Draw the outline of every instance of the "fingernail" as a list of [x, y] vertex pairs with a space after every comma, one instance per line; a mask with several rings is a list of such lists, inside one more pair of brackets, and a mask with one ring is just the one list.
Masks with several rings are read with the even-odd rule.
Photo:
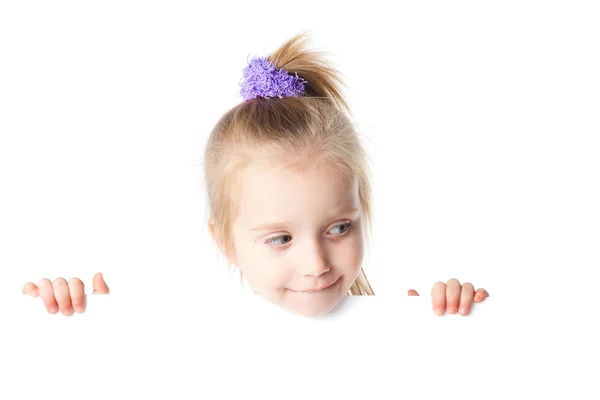
[[437, 308], [436, 310], [435, 308], [435, 313], [437, 316], [441, 316], [443, 313], [443, 309], [439, 308]]
[[62, 310], [62, 313], [64, 316], [68, 316], [72, 314], [73, 313], [73, 309], [71, 308], [67, 308]]
[[75, 311], [79, 313], [83, 312], [83, 307], [79, 306], [76, 306], [75, 309]]
[[460, 314], [465, 315], [466, 315], [467, 311], [467, 309], [463, 307], [463, 308], [460, 309]]
[[453, 314], [457, 312], [457, 309], [454, 307], [449, 307], [447, 310], [447, 311], [449, 314]]

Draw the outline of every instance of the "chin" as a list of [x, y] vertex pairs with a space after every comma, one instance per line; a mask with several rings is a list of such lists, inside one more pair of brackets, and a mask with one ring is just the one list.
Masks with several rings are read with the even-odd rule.
[[317, 317], [325, 315], [330, 311], [332, 310], [330, 309], [332, 308], [321, 311], [317, 311], [303, 312], [298, 312], [298, 314], [303, 316], [306, 317]]
[[333, 303], [324, 303], [312, 306], [306, 305], [292, 309], [294, 313], [307, 317], [315, 317], [322, 316], [330, 312], [337, 305], [338, 301], [334, 301]]

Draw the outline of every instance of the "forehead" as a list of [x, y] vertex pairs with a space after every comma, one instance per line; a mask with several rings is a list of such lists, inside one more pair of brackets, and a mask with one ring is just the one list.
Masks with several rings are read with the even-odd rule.
[[334, 173], [331, 169], [321, 168], [309, 168], [299, 171], [280, 166], [263, 167], [251, 166], [243, 172], [240, 205], [240, 219], [256, 219], [277, 217], [294, 218], [293, 213], [309, 212], [314, 213], [327, 213], [343, 204], [358, 206], [359, 202], [357, 181], [355, 177]]

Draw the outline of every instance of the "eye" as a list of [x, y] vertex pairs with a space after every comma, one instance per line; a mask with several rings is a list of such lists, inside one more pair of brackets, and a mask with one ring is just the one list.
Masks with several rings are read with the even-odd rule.
[[[291, 236], [289, 235], [281, 235], [273, 237], [267, 239], [264, 243], [273, 245], [275, 247], [281, 247], [291, 241]], [[344, 227], [344, 229], [341, 229], [343, 232], [335, 236], [343, 236], [350, 230], [351, 226], [350, 220], [346, 222], [342, 223], [335, 226], [332, 230], [336, 229], [334, 228]], [[284, 242], [286, 243], [282, 243], [278, 245], [275, 245], [278, 241], [283, 238], [288, 238], [290, 239]]]
[[[291, 237], [290, 235], [281, 235], [274, 237], [270, 238], [265, 241], [266, 244], [274, 244], [274, 242], [278, 241], [283, 238], [290, 238], [290, 240], [289, 240], [281, 244], [288, 244], [291, 239]], [[278, 245], [277, 247], [279, 247]]]
[[350, 223], [348, 222], [340, 224], [339, 224], [334, 227], [335, 228], [344, 226], [346, 228], [342, 230], [345, 232], [342, 232], [342, 234], [346, 232], [350, 229]]

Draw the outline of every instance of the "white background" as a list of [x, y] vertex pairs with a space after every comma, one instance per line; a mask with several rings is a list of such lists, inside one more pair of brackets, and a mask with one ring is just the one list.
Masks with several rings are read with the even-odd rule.
[[[591, 380], [598, 373], [595, 321], [598, 315], [595, 276], [600, 263], [600, 55], [599, 9], [594, 2], [457, 2], [363, 3], [359, 6], [342, 3], [119, 1], [2, 2], [0, 8], [0, 300], [5, 312], [0, 321], [0, 399], [133, 397], [226, 398], [234, 393], [261, 398], [295, 398], [355, 395], [390, 398], [405, 394], [420, 398], [436, 395], [453, 398], [558, 395], [597, 397]], [[201, 159], [208, 134], [223, 113], [240, 102], [238, 84], [248, 56], [266, 56], [299, 31], [310, 31], [310, 48], [326, 52], [344, 78], [356, 128], [366, 136], [374, 174], [374, 243], [364, 268], [377, 296], [346, 299], [337, 311], [317, 322], [279, 312], [253, 296], [240, 296], [239, 280], [216, 255], [207, 227]], [[79, 276], [91, 294], [91, 277], [101, 270], [112, 292], [103, 298], [87, 294], [87, 312], [70, 317], [46, 314], [41, 301], [20, 295], [25, 282]], [[485, 288], [492, 296], [474, 307], [471, 316], [434, 317], [429, 303], [432, 284], [452, 278]], [[420, 297], [405, 296], [412, 287]]]

